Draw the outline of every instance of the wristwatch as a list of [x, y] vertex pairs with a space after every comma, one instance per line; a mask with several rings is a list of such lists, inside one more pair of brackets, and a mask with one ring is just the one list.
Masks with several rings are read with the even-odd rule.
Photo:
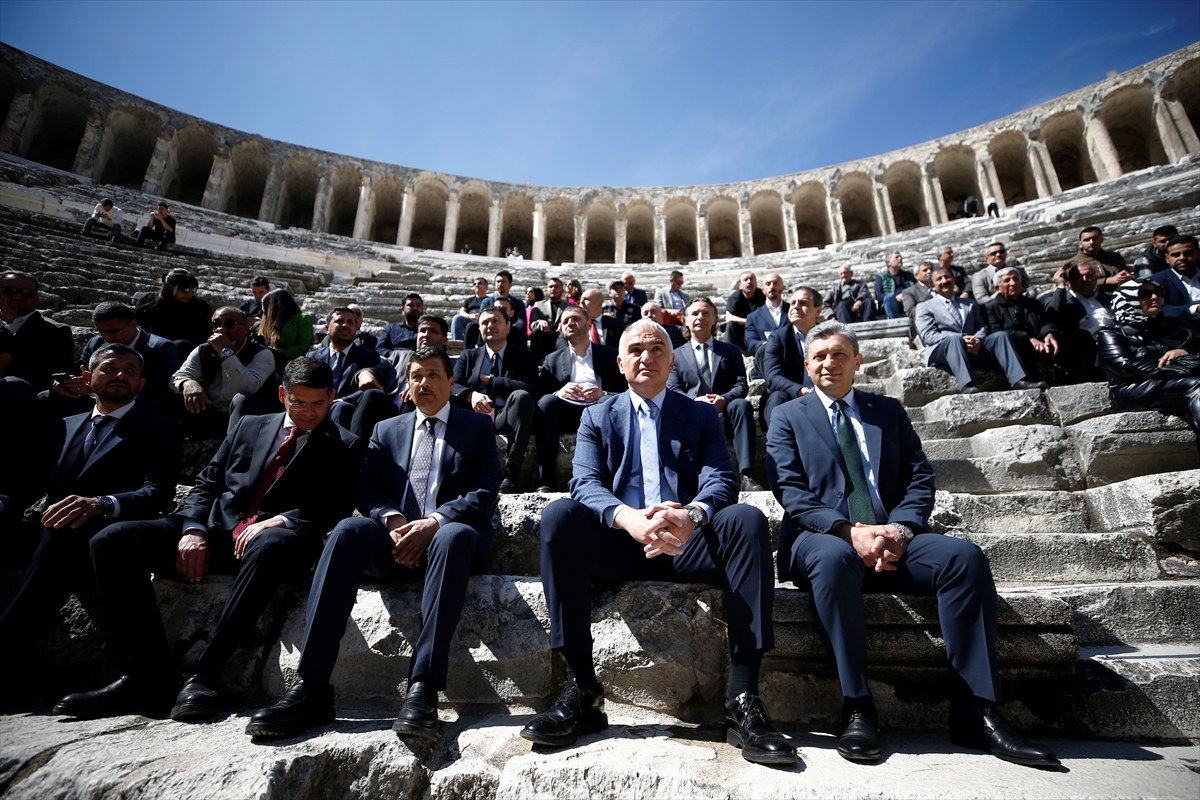
[[689, 505], [687, 508], [689, 517], [693, 522], [696, 528], [700, 528], [704, 521], [704, 513], [701, 509], [694, 505]]
[[99, 501], [102, 507], [102, 515], [105, 517], [112, 517], [115, 512], [115, 504], [112, 498], [108, 496], [103, 496], [98, 498]]
[[902, 536], [906, 544], [910, 543], [916, 534], [910, 526], [904, 523], [894, 523], [889, 523], [898, 530]]
[[225, 348], [220, 351], [221, 358], [227, 358], [231, 356], [235, 355], [235, 351], [230, 348]]

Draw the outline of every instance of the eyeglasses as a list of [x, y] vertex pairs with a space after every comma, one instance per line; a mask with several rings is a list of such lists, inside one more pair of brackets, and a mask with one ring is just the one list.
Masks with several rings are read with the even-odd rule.
[[1165, 293], [1160, 293], [1159, 291], [1146, 289], [1148, 290], [1139, 290], [1137, 296], [1139, 300], [1152, 298], [1156, 296], [1161, 298], [1165, 298]]
[[32, 299], [38, 296], [40, 290], [34, 289], [22, 289], [11, 286], [0, 287], [0, 293], [6, 296], [19, 296], [26, 299]]
[[213, 329], [220, 329], [231, 330], [241, 323], [238, 320], [230, 318], [225, 318], [220, 320], [213, 320], [211, 324]]
[[1006, 250], [998, 250], [992, 251], [987, 253], [988, 256], [995, 256], [1003, 254], [1006, 254]]
[[97, 334], [104, 336], [110, 336], [119, 334], [128, 328], [135, 321], [131, 318], [129, 321], [117, 328], [104, 329], [97, 327], [95, 329]]
[[318, 412], [327, 408], [330, 405], [328, 400], [323, 400], [310, 403], [294, 400], [288, 397], [285, 402], [288, 408], [291, 410], [301, 411], [311, 409]]

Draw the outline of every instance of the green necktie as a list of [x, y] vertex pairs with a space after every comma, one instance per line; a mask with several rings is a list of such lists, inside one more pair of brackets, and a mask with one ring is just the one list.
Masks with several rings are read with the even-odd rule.
[[847, 500], [851, 523], [878, 524], [872, 501], [856, 435], [846, 413], [848, 406], [842, 398], [834, 402], [835, 416], [834, 422], [839, 446], [849, 476], [851, 485]]

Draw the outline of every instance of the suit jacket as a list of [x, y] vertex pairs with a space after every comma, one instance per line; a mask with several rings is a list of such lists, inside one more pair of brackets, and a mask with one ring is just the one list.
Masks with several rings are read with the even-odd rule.
[[[364, 445], [356, 436], [336, 425], [327, 417], [309, 434], [308, 438], [261, 500], [258, 513], [260, 519], [282, 514], [292, 520], [297, 531], [320, 536], [351, 512], [352, 488], [361, 468]], [[274, 443], [284, 423], [285, 413], [242, 417], [225, 439], [211, 461], [201, 472], [178, 514], [185, 521], [195, 521], [226, 536], [234, 529], [252, 505], [265, 469], [275, 452]]]
[[[713, 338], [708, 342], [712, 349], [712, 392], [723, 396], [727, 402], [746, 397], [748, 388], [745, 367], [740, 347]], [[690, 341], [675, 349], [675, 363], [666, 387], [695, 399], [700, 393], [700, 380], [699, 367], [693, 348], [694, 344]]]
[[[1048, 318], [1054, 321], [1060, 330], [1068, 330], [1076, 328], [1086, 329], [1081, 323], [1088, 315], [1087, 311], [1077, 298], [1064, 287], [1060, 287], [1051, 292], [1038, 298], [1046, 311]], [[1093, 297], [1105, 308], [1112, 312], [1112, 297], [1108, 293], [1097, 290]]]
[[36, 309], [16, 331], [12, 359], [6, 370], [6, 375], [25, 379], [39, 392], [50, 388], [53, 374], [73, 371], [75, 347], [70, 326], [45, 318]]
[[833, 285], [823, 299], [822, 307], [831, 314], [839, 302], [846, 301], [852, 304], [860, 299], [865, 300], [871, 297], [871, 289], [865, 284], [853, 278], [849, 284], [844, 284], [839, 281]]
[[754, 310], [746, 319], [745, 332], [745, 344], [747, 351], [753, 354], [759, 345], [767, 341], [775, 331], [788, 326], [787, 304], [781, 305], [780, 323], [776, 325], [768, 307], [764, 306]]
[[[449, 522], [457, 522], [470, 526], [480, 535], [482, 542], [481, 555], [483, 566], [487, 563], [493, 536], [492, 516], [501, 479], [501, 469], [492, 422], [487, 416], [452, 407], [444, 435], [444, 445], [439, 464], [440, 483], [436, 497], [438, 507], [434, 510]], [[361, 514], [382, 523], [381, 511], [390, 508], [403, 511], [412, 494], [408, 471], [417, 414], [410, 413], [382, 421], [376, 425], [369, 444], [361, 476], [354, 487], [355, 503]]]
[[[709, 504], [716, 512], [738, 501], [737, 487], [721, 423], [713, 405], [691, 401], [677, 392], [667, 391], [664, 396], [659, 434], [659, 452], [665, 480], [681, 504], [696, 502]], [[621, 504], [620, 496], [627, 489], [634, 464], [634, 453], [630, 445], [634, 440], [636, 420], [631, 395], [627, 392], [585, 408], [578, 433], [570, 487], [571, 497], [603, 518], [605, 510]]]
[[[539, 370], [536, 391], [538, 398], [556, 392], [571, 380], [571, 351], [569, 347], [558, 349], [546, 356]], [[593, 366], [600, 388], [609, 394], [626, 391], [629, 386], [617, 363], [617, 349], [593, 343], [591, 347]]]
[[989, 330], [993, 332], [1002, 331], [1016, 334], [1028, 338], [1032, 337], [1043, 339], [1047, 334], [1058, 334], [1058, 328], [1048, 317], [1044, 307], [1037, 301], [1020, 294], [1014, 302], [997, 294], [983, 306]]
[[[168, 388], [170, 379], [180, 366], [179, 354], [173, 341], [169, 340], [142, 330], [133, 346], [142, 356], [144, 364], [142, 377], [147, 381], [141, 393], [150, 398], [156, 397], [162, 390]], [[105, 343], [102, 337], [96, 336], [87, 342], [79, 360], [79, 365], [86, 368], [93, 352]]]
[[[671, 300], [669, 287], [661, 287], [657, 289], [654, 300], [663, 309], [674, 309], [675, 307]], [[690, 301], [690, 295], [680, 289], [679, 293], [682, 297], [685, 310]]]
[[[988, 301], [995, 295], [994, 282], [994, 270], [990, 264], [985, 264], [972, 276], [972, 293], [975, 300], [980, 303]], [[1022, 279], [1025, 289], [1024, 294], [1032, 298], [1036, 298], [1036, 292], [1031, 283], [1028, 275], [1023, 267], [1016, 267]]]
[[542, 315], [541, 317], [549, 322], [551, 332], [556, 332], [563, 310], [571, 304], [565, 298], [556, 303], [554, 303], [547, 298], [534, 304], [534, 309]]
[[[492, 381], [493, 386], [492, 397], [506, 400], [511, 393], [518, 390], [524, 390], [532, 393], [537, 380], [538, 366], [538, 357], [525, 348], [510, 344], [504, 348], [501, 363], [501, 374]], [[485, 344], [461, 353], [454, 365], [454, 394], [462, 394], [477, 391], [486, 393], [480, 379], [490, 369], [491, 361]]]
[[[367, 349], [355, 341], [345, 352], [342, 378], [336, 389], [335, 396], [340, 399], [345, 399], [359, 396], [359, 391], [357, 381], [359, 373], [364, 370], [371, 370], [381, 387], [388, 389], [396, 375], [396, 371], [388, 360], [383, 359], [378, 352]], [[318, 360], [332, 367], [332, 361], [329, 346], [307, 352], [307, 356]], [[399, 351], [408, 356], [412, 351]]]
[[914, 319], [917, 306], [932, 296], [931, 290], [924, 284], [918, 281], [916, 284], [905, 289], [901, 294], [901, 303], [907, 315], [910, 319]]
[[635, 287], [632, 291], [626, 293], [626, 302], [639, 306], [643, 306], [649, 301], [646, 293], [643, 289]]
[[961, 327], [955, 322], [939, 296], [918, 305], [916, 315], [916, 322], [918, 333], [925, 347], [924, 357], [927, 365], [937, 344], [948, 338], [972, 335], [981, 339], [990, 334], [977, 302], [971, 299], [961, 298], [955, 299], [964, 322]]
[[1189, 307], [1197, 302], [1192, 300], [1187, 288], [1177, 272], [1172, 267], [1152, 275], [1148, 279], [1156, 282], [1165, 287], [1168, 293], [1161, 312], [1164, 316], [1179, 317], [1187, 319], [1193, 318]]
[[[768, 431], [767, 468], [772, 490], [784, 509], [778, 552], [787, 553], [802, 530], [825, 534], [848, 518], [839, 510], [850, 488], [839, 446], [826, 410], [815, 392], [776, 408]], [[921, 442], [901, 404], [893, 398], [855, 391], [871, 466], [875, 471], [880, 499], [890, 523], [903, 522], [918, 532], [928, 531], [927, 520], [934, 507], [935, 473], [922, 450]], [[787, 580], [786, 570], [789, 559], [779, 558], [780, 580]]]
[[805, 386], [812, 387], [812, 382], [804, 366], [805, 355], [794, 333], [794, 327], [789, 325], [786, 331], [782, 329], [768, 341], [763, 357], [763, 367], [768, 390], [772, 392], [780, 391], [786, 392], [792, 397], [797, 397], [800, 389]]
[[[99, 442], [85, 463], [79, 464], [87, 428], [90, 424], [91, 411], [64, 419], [65, 438], [48, 488], [47, 505], [52, 504], [70, 495], [95, 496], [113, 496], [120, 504], [120, 520], [154, 519], [173, 502], [182, 456], [183, 428], [179, 423], [153, 414], [136, 402]], [[82, 527], [94, 531], [112, 522], [104, 517], [95, 517]]]
[[0, 533], [4, 532], [4, 520], [15, 520], [46, 491], [48, 481], [61, 453], [64, 434], [63, 419], [46, 414], [37, 397], [27, 393], [10, 382], [0, 379], [0, 419], [16, 421], [5, 434], [5, 449], [11, 455], [0, 459]]

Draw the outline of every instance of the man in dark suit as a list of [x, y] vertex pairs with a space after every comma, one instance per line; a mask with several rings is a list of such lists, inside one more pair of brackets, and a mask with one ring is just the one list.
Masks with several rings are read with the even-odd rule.
[[546, 357], [539, 371], [537, 389], [539, 397], [535, 414], [535, 432], [541, 483], [538, 492], [554, 492], [559, 438], [561, 434], [577, 429], [584, 409], [608, 395], [625, 391], [627, 384], [617, 363], [617, 350], [588, 340], [589, 318], [584, 308], [570, 306], [563, 313], [558, 332], [568, 343], [568, 347], [556, 350]]
[[516, 493], [521, 466], [533, 429], [533, 387], [537, 379], [537, 358], [526, 349], [508, 345], [507, 340], [512, 329], [506, 314], [497, 306], [482, 309], [479, 316], [479, 329], [484, 342], [479, 347], [463, 352], [454, 365], [454, 394], [459, 395], [478, 413], [494, 416], [494, 432], [508, 436], [509, 445], [500, 492]]
[[415, 348], [417, 321], [424, 312], [423, 301], [419, 294], [411, 292], [405, 296], [402, 308], [403, 320], [386, 325], [380, 335], [376, 348], [380, 356], [386, 356], [397, 350]]
[[861, 321], [869, 321], [875, 318], [876, 306], [870, 287], [860, 281], [854, 280], [852, 268], [847, 264], [838, 268], [838, 280], [825, 296], [823, 307], [827, 314], [845, 323]]
[[757, 356], [759, 348], [766, 343], [775, 331], [786, 326], [788, 321], [783, 296], [785, 289], [784, 281], [778, 273], [769, 273], [764, 276], [763, 288], [765, 304], [751, 312], [746, 319], [745, 334], [745, 347], [748, 352]]
[[76, 588], [92, 585], [93, 575], [87, 552], [91, 538], [114, 520], [153, 519], [172, 502], [182, 454], [182, 430], [179, 424], [155, 415], [134, 402], [141, 385], [141, 354], [122, 344], [103, 345], [93, 353], [88, 377], [97, 402], [93, 411], [65, 419], [65, 435], [44, 444], [59, 453], [48, 485], [47, 506], [40, 519], [41, 529], [38, 544], [19, 591], [0, 618], [0, 648], [5, 652], [4, 671], [19, 669], [8, 656], [20, 657]]
[[636, 277], [633, 272], [627, 271], [622, 276], [621, 281], [626, 295], [625, 302], [638, 306], [643, 306], [647, 303], [649, 299], [645, 290], [636, 287]]
[[[356, 315], [347, 307], [339, 307], [332, 310], [325, 328], [329, 336], [329, 345], [309, 352], [308, 356], [328, 365], [332, 371], [335, 401], [329, 412], [332, 421], [363, 439], [369, 437], [371, 431], [354, 430], [353, 419], [368, 390], [386, 391], [393, 386], [395, 373], [391, 363], [376, 352], [365, 348], [357, 342], [358, 324]], [[388, 358], [406, 356], [413, 351], [405, 349], [395, 351]]]
[[694, 402], [666, 388], [675, 357], [665, 329], [644, 319], [627, 328], [620, 342], [619, 364], [631, 390], [588, 408], [583, 414], [577, 442], [570, 498], [556, 500], [544, 509], [541, 522], [541, 572], [551, 623], [551, 648], [564, 656], [570, 676], [555, 704], [524, 727], [522, 737], [549, 746], [571, 745], [580, 734], [605, 730], [604, 691], [593, 666], [590, 625], [593, 577], [607, 581], [656, 580], [723, 583], [732, 670], [726, 701], [727, 740], [742, 748], [744, 759], [760, 763], [794, 764], [796, 751], [774, 727], [758, 694], [758, 676], [763, 653], [773, 648], [771, 555], [767, 520], [757, 509], [737, 503], [737, 489], [718, 415], [711, 404]]
[[555, 350], [558, 345], [558, 329], [563, 311], [571, 305], [564, 296], [564, 288], [561, 279], [557, 277], [550, 277], [547, 282], [545, 299], [535, 303], [534, 307], [540, 316], [534, 320], [530, 329], [530, 349], [541, 358]]
[[[620, 336], [625, 327], [615, 316], [607, 316], [603, 314], [603, 293], [598, 289], [593, 288], [583, 292], [580, 299], [580, 304], [589, 316], [589, 324], [586, 332], [590, 341], [615, 349], [619, 343]], [[566, 347], [565, 339], [559, 337], [560, 349]]]
[[1041, 296], [1039, 300], [1049, 316], [1054, 320], [1060, 330], [1079, 329], [1086, 331], [1094, 338], [1102, 327], [1112, 324], [1114, 317], [1112, 311], [1112, 296], [1098, 288], [1097, 274], [1091, 263], [1084, 263], [1065, 265], [1053, 278], [1060, 288]]
[[675, 350], [674, 367], [666, 386], [701, 403], [713, 405], [719, 414], [727, 437], [732, 439], [740, 473], [740, 490], [745, 491], [765, 491], [753, 478], [756, 444], [756, 436], [753, 409], [746, 396], [748, 390], [744, 363], [740, 346], [716, 340], [717, 310], [708, 298], [699, 298], [687, 306], [685, 321], [691, 335], [689, 342]]
[[1200, 277], [1197, 273], [1197, 267], [1200, 262], [1200, 247], [1195, 236], [1178, 236], [1168, 241], [1166, 259], [1170, 268], [1151, 275], [1149, 279], [1164, 287], [1168, 292], [1165, 304], [1161, 313], [1166, 316], [1180, 317], [1194, 323], [1200, 318]]
[[37, 393], [51, 388], [52, 374], [70, 372], [73, 366], [75, 349], [71, 327], [45, 318], [36, 309], [40, 294], [40, 286], [36, 278], [27, 274], [10, 271], [0, 274], [0, 318], [16, 337], [11, 361], [7, 370], [8, 377], [26, 380]]
[[787, 312], [788, 328], [778, 332], [767, 343], [763, 359], [768, 394], [762, 402], [762, 421], [764, 430], [768, 430], [773, 412], [778, 406], [812, 391], [812, 382], [804, 366], [807, 333], [819, 322], [822, 305], [820, 293], [809, 287], [799, 287], [792, 293]]
[[877, 716], [867, 681], [864, 591], [936, 594], [953, 680], [950, 735], [956, 743], [983, 748], [1016, 763], [1044, 766], [1058, 763], [1054, 754], [1031, 744], [1006, 725], [994, 706], [1002, 700], [995, 643], [999, 603], [986, 556], [973, 543], [928, 532], [928, 519], [934, 505], [935, 473], [901, 404], [893, 398], [853, 391], [853, 379], [862, 362], [855, 335], [842, 323], [830, 322], [815, 327], [808, 336], [807, 367], [816, 390], [775, 413], [768, 437], [769, 472], [774, 493], [784, 508], [778, 557], [779, 578], [810, 588], [816, 624], [837, 668], [845, 703], [837, 751], [851, 761], [875, 761], [880, 757]]
[[334, 719], [333, 688], [329, 681], [362, 577], [392, 580], [424, 579], [421, 632], [413, 646], [406, 701], [394, 728], [401, 735], [437, 733], [437, 692], [446, 687], [450, 644], [464, 605], [469, 574], [481, 572], [487, 564], [492, 537], [491, 516], [501, 478], [493, 428], [484, 416], [450, 406], [450, 359], [441, 349], [419, 348], [407, 367], [416, 411], [379, 423], [372, 437], [361, 477], [355, 488], [355, 502], [363, 517], [345, 519], [335, 527], [323, 552], [313, 580], [297, 681], [276, 704], [255, 714], [245, 731], [254, 736], [287, 736]]
[[88, 395], [87, 382], [82, 376], [93, 353], [103, 344], [116, 342], [132, 347], [142, 355], [145, 372], [145, 385], [139, 394], [143, 402], [152, 402], [157, 395], [168, 387], [169, 379], [180, 365], [177, 348], [174, 342], [144, 331], [138, 326], [134, 310], [123, 303], [107, 301], [97, 305], [92, 314], [92, 320], [98, 335], [88, 341], [79, 360], [80, 375], [62, 382], [55, 380], [50, 389], [43, 397], [52, 413], [62, 417], [90, 411], [95, 401]]

